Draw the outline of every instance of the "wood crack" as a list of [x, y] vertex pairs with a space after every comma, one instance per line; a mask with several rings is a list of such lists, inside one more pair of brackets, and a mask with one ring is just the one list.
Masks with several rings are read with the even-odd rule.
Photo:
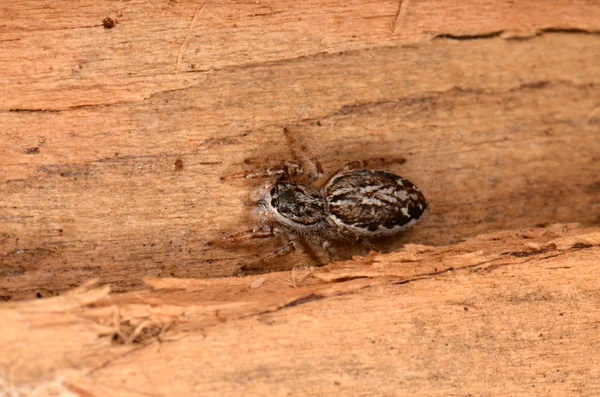
[[505, 30], [500, 30], [482, 33], [472, 34], [458, 34], [446, 33], [438, 34], [433, 37], [433, 40], [444, 40], [463, 41], [484, 40], [488, 39], [501, 38], [505, 40], [522, 41], [532, 39], [547, 34], [573, 34], [596, 35], [600, 34], [600, 31], [596, 30], [590, 30], [579, 28], [563, 28], [549, 27], [547, 28], [537, 29], [534, 33], [522, 36], [518, 35], [511, 31]]
[[408, 9], [410, 4], [410, 0], [400, 0], [397, 13], [396, 13], [392, 27], [392, 33], [395, 35], [401, 30], [404, 23], [405, 23], [408, 12]]
[[186, 35], [180, 47], [178, 54], [175, 71], [177, 73], [179, 73], [183, 54], [189, 40], [189, 37], [194, 25], [199, 17], [205, 9], [207, 5], [198, 6], [198, 7], [190, 24], [186, 32]]
[[[404, 44], [392, 45], [372, 46], [356, 49], [334, 52], [321, 51], [310, 54], [264, 62], [253, 62], [242, 64], [185, 71], [185, 73], [211, 73], [223, 71], [238, 71], [249, 69], [283, 65], [305, 59], [310, 59], [322, 57], [335, 57], [358, 54], [362, 52], [397, 48], [404, 47]], [[600, 34], [600, 31], [582, 29], [580, 28], [546, 28], [537, 30], [535, 34], [527, 36], [513, 36], [504, 30], [495, 31], [486, 33], [469, 35], [439, 34], [433, 37], [432, 41], [441, 40], [468, 41], [473, 40], [492, 39], [499, 38], [506, 40], [522, 41], [541, 36], [545, 34], [576, 34], [595, 35]], [[85, 104], [69, 106], [62, 108], [18, 108], [0, 109], [0, 113], [5, 112], [22, 112], [26, 113], [43, 112], [55, 112], [55, 113], [85, 108], [89, 108], [126, 105], [150, 99], [156, 96], [171, 92], [183, 91], [198, 85], [193, 83], [192, 85], [185, 87], [153, 92], [144, 97], [139, 100], [133, 101], [122, 101], [109, 103], [93, 104]], [[176, 69], [179, 70], [181, 59], [178, 59], [178, 64]], [[200, 14], [204, 8], [203, 6], [199, 11]], [[149, 75], [146, 77], [151, 77], [154, 75]]]
[[504, 32], [504, 30], [498, 30], [500, 31], [495, 31], [487, 33], [475, 34], [464, 35], [450, 34], [447, 33], [434, 36], [433, 40], [445, 40], [464, 41], [468, 41], [486, 39], [497, 38], [501, 36]]

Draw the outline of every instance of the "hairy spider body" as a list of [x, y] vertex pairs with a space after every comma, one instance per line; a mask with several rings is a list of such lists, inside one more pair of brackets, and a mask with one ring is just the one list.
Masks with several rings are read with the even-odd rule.
[[361, 169], [337, 173], [333, 176], [324, 188], [323, 193], [327, 203], [327, 212], [329, 221], [336, 225], [338, 229], [348, 233], [352, 233], [359, 237], [368, 239], [393, 235], [413, 225], [420, 219], [427, 207], [426, 199], [416, 186], [409, 181], [397, 175], [384, 171]]
[[255, 204], [254, 215], [257, 225], [254, 229], [232, 235], [220, 241], [235, 243], [257, 239], [279, 238], [283, 245], [262, 260], [267, 261], [292, 253], [298, 240], [326, 249], [331, 259], [337, 255], [331, 245], [332, 240], [360, 241], [393, 235], [413, 225], [422, 217], [428, 206], [426, 199], [416, 186], [406, 179], [387, 171], [364, 169], [366, 162], [360, 161], [349, 163], [335, 173], [319, 188], [311, 185], [323, 176], [323, 170], [318, 160], [310, 155], [307, 148], [297, 142], [287, 130], [283, 129], [292, 144], [292, 148], [299, 162], [279, 162], [274, 166], [261, 170], [254, 170], [233, 175], [222, 179], [268, 179], [251, 196]]
[[263, 199], [267, 207], [262, 202], [258, 205], [274, 212], [278, 222], [290, 227], [299, 229], [308, 228], [319, 228], [322, 223], [326, 221], [326, 203], [320, 191], [302, 183], [284, 180], [280, 177], [268, 192], [268, 196]]

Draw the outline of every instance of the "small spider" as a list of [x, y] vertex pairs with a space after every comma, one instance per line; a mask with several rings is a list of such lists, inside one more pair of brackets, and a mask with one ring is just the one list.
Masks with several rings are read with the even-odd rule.
[[320, 162], [301, 144], [292, 135], [285, 126], [283, 130], [290, 143], [296, 161], [278, 160], [263, 168], [239, 173], [221, 178], [222, 180], [243, 179], [266, 179], [262, 186], [252, 193], [251, 198], [255, 206], [253, 214], [257, 224], [255, 228], [222, 238], [219, 243], [239, 243], [254, 240], [280, 239], [281, 246], [263, 258], [264, 263], [294, 252], [298, 242], [306, 242], [326, 250], [331, 261], [338, 256], [332, 245], [333, 240], [353, 241], [358, 243], [396, 234], [415, 224], [423, 215], [428, 205], [424, 196], [414, 184], [399, 176], [385, 171], [365, 169], [366, 161], [355, 161], [346, 164], [319, 187], [313, 187], [314, 183], [323, 177], [323, 170]]

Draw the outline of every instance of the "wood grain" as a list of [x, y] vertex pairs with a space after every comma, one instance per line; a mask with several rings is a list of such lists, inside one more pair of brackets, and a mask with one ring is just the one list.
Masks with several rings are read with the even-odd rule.
[[[247, 198], [253, 186], [245, 183], [221, 183], [219, 177], [249, 167], [243, 162], [290, 155], [280, 129], [285, 123], [320, 157], [329, 173], [351, 159], [386, 158], [386, 168], [418, 184], [432, 204], [424, 223], [397, 239], [383, 242], [377, 249], [390, 252], [409, 242], [433, 245], [450, 244], [483, 232], [561, 222], [600, 223], [600, 165], [599, 114], [600, 10], [593, 1], [558, 1], [545, 8], [539, 0], [511, 3], [478, 1], [344, 2], [206, 2], [80, 2], [76, 5], [29, 1], [1, 6], [6, 17], [0, 32], [0, 74], [4, 81], [0, 91], [0, 296], [5, 300], [52, 296], [96, 277], [119, 292], [143, 288], [143, 277], [214, 277], [235, 275], [241, 265], [255, 262], [269, 247], [206, 247], [208, 241], [249, 226]], [[302, 251], [265, 271], [316, 263]], [[107, 16], [117, 22], [110, 30], [101, 25]], [[361, 253], [351, 247], [344, 253], [346, 257]]]
[[453, 246], [438, 247], [410, 244], [396, 253], [373, 255], [324, 267], [240, 278], [209, 279], [146, 279], [153, 290], [109, 295], [108, 287], [96, 288], [89, 284], [60, 296], [36, 301], [8, 302], [0, 306], [4, 334], [0, 341], [0, 386], [11, 395], [48, 395], [50, 391], [78, 396], [167, 396], [176, 395], [375, 396], [517, 396], [561, 395], [594, 396], [600, 392], [598, 351], [600, 228], [585, 228], [575, 225], [556, 225], [549, 228], [515, 230], [482, 235]]
[[[588, 0], [557, 0], [549, 8], [544, 0], [512, 2], [478, 0], [422, 1], [404, 2], [405, 10], [401, 13], [401, 1], [368, 1], [320, 0], [303, 3], [288, 0], [250, 2], [228, 1], [154, 1], [134, 2], [77, 0], [69, 3], [35, 0], [25, 0], [15, 4], [2, 4], [3, 23], [0, 28], [2, 92], [2, 109], [36, 109], [59, 110], [82, 106], [140, 102], [155, 93], [183, 89], [197, 83], [198, 74], [213, 73], [225, 68], [253, 67], [261, 64], [377, 47], [426, 42], [439, 35], [462, 37], [483, 37], [501, 32], [508, 37], [530, 37], [548, 30], [557, 30], [594, 33], [600, 31], [600, 11], [595, 2]], [[103, 27], [104, 18], [110, 18], [117, 24], [111, 30]]]

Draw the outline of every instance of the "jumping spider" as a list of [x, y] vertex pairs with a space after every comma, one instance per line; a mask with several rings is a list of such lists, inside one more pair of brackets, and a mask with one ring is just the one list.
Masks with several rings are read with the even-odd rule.
[[294, 252], [297, 242], [306, 242], [326, 250], [330, 260], [338, 257], [330, 241], [335, 240], [353, 241], [357, 243], [395, 234], [413, 225], [422, 217], [428, 205], [424, 196], [412, 182], [386, 171], [365, 169], [366, 161], [355, 161], [346, 164], [325, 181], [320, 188], [312, 185], [324, 176], [320, 161], [310, 154], [309, 150], [292, 136], [285, 126], [284, 133], [290, 142], [295, 161], [278, 160], [262, 168], [239, 173], [221, 178], [222, 180], [241, 179], [266, 179], [262, 186], [252, 193], [251, 198], [255, 206], [253, 213], [257, 225], [252, 229], [222, 238], [220, 243], [238, 243], [255, 240], [279, 239], [282, 243], [280, 247], [263, 258], [265, 263]]

